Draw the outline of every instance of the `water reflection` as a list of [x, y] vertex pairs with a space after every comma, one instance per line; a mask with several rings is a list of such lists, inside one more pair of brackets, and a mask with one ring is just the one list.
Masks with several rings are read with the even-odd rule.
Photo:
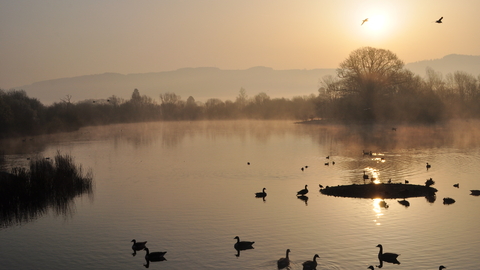
[[300, 195], [302, 196], [297, 196], [298, 199], [304, 202], [307, 207], [308, 205], [308, 198], [309, 200], [308, 196], [304, 195]]

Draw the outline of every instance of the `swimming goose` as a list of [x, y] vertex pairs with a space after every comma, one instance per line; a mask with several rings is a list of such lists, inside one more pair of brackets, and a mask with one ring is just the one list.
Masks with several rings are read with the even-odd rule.
[[239, 237], [237, 236], [233, 239], [237, 239], [237, 241], [234, 245], [234, 248], [238, 250], [253, 249], [253, 247], [252, 245], [256, 242], [246, 241], [240, 241]]
[[289, 266], [290, 263], [289, 256], [290, 249], [287, 249], [286, 252], [286, 257], [282, 258], [281, 258], [277, 261], [277, 265], [279, 269], [284, 268], [288, 266]]
[[308, 193], [307, 185], [305, 185], [305, 188], [297, 192], [297, 196], [300, 195], [304, 195]]
[[455, 200], [451, 198], [447, 197], [443, 199], [443, 204], [447, 204], [446, 205], [455, 203]]
[[262, 192], [259, 192], [255, 193], [255, 196], [258, 197], [265, 197], [267, 196], [266, 191], [265, 193], [266, 188], [263, 188]]
[[315, 254], [313, 258], [313, 260], [309, 260], [304, 262], [302, 265], [303, 265], [303, 269], [306, 270], [311, 270], [316, 269], [317, 265], [316, 258], [320, 258], [318, 254]]
[[141, 242], [136, 242], [136, 240], [134, 239], [130, 242], [133, 242], [132, 248], [134, 251], [141, 250], [146, 248], [146, 245], [147, 241]]
[[396, 264], [400, 264], [400, 263], [397, 259], [397, 258], [399, 255], [400, 254], [390, 253], [383, 253], [383, 246], [380, 244], [378, 244], [377, 247], [379, 247], [380, 251], [379, 249], [378, 257], [380, 261], [384, 261]]
[[148, 261], [162, 261], [167, 260], [164, 257], [164, 255], [168, 252], [154, 252], [150, 253], [148, 248], [143, 249], [146, 251], [145, 259]]

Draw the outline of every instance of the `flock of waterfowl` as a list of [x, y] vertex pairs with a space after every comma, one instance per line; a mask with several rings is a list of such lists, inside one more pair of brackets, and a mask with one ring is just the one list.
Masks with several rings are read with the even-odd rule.
[[[146, 263], [143, 265], [148, 268], [150, 262], [161, 261], [166, 261], [165, 257], [166, 251], [162, 252], [150, 252], [146, 245], [147, 241], [143, 242], [138, 242], [134, 239], [130, 242], [133, 242], [132, 249], [134, 251], [133, 255], [136, 256], [136, 251], [145, 250], [146, 252], [145, 257]], [[379, 244], [375, 247], [379, 247], [378, 259], [380, 264], [376, 266], [381, 269], [384, 261], [385, 262], [396, 264], [400, 264], [397, 258], [398, 258], [399, 254], [387, 252], [383, 253], [383, 246]], [[237, 252], [236, 257], [240, 256], [240, 251], [244, 250], [253, 249], [254, 241], [241, 241], [239, 236], [235, 236], [234, 248]], [[316, 269], [318, 264], [316, 260], [320, 258], [319, 254], [314, 254], [312, 260], [305, 260], [302, 264], [304, 270], [312, 270]], [[277, 266], [279, 270], [290, 266], [290, 262], [289, 254], [291, 250], [287, 248], [285, 256], [277, 260]], [[305, 185], [303, 189], [299, 190], [296, 194], [298, 198], [306, 197], [305, 195], [309, 192], [308, 185]], [[266, 188], [263, 188], [261, 192], [256, 192], [255, 197], [264, 199], [267, 195]], [[444, 198], [444, 204], [450, 204], [455, 202], [455, 200], [451, 198]], [[429, 187], [435, 183], [431, 178], [425, 182], [425, 186]], [[409, 202], [404, 199], [402, 201], [398, 201], [401, 205], [410, 206]], [[384, 200], [382, 200], [379, 205], [387, 209], [388, 206]], [[480, 190], [471, 190], [472, 195], [480, 195]], [[368, 152], [364, 151], [363, 155], [372, 155], [372, 151]], [[363, 175], [364, 180], [369, 179], [364, 170]], [[444, 265], [439, 266], [439, 270], [446, 269]], [[427, 170], [431, 168], [431, 166], [428, 162], [426, 165]], [[375, 266], [371, 265], [366, 268], [373, 270]], [[324, 190], [323, 186], [319, 183], [320, 190]], [[453, 185], [454, 187], [459, 188], [459, 183]], [[301, 167], [302, 171], [309, 166]], [[409, 181], [405, 180], [405, 184], [407, 185]], [[329, 159], [330, 155], [325, 158]], [[250, 165], [249, 161], [246, 165]], [[391, 180], [389, 182], [390, 185]]]

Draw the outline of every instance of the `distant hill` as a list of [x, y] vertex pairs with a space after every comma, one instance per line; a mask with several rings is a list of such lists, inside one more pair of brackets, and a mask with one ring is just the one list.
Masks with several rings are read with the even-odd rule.
[[[223, 70], [216, 68], [203, 67], [199, 68], [185, 68], [172, 71], [123, 75], [116, 73], [108, 73], [50, 80], [38, 82], [28, 85], [14, 88], [25, 90], [30, 97], [36, 98], [46, 105], [58, 102], [67, 95], [71, 95], [74, 102], [89, 99], [104, 99], [114, 95], [121, 98], [129, 99], [134, 89], [139, 89], [141, 95], [146, 95], [158, 101], [161, 93], [172, 92], [180, 96], [184, 101], [191, 95], [198, 101], [204, 102], [210, 98], [218, 98], [224, 101], [229, 100], [234, 101], [242, 87], [246, 90], [248, 96], [252, 97], [263, 91], [272, 98], [289, 98], [313, 94], [318, 94], [319, 82], [325, 75], [336, 75], [335, 69], [289, 70], [276, 70], [266, 67], [255, 67], [244, 70]], [[439, 59], [421, 61], [407, 64], [405, 67], [418, 74], [424, 76], [427, 65], [445, 75], [457, 71], [464, 71], [476, 76], [480, 75], [480, 56], [473, 56], [452, 54]]]
[[455, 54], [451, 54], [439, 59], [427, 60], [406, 64], [405, 67], [413, 72], [418, 74], [422, 76], [426, 76], [426, 68], [430, 67], [436, 71], [440, 72], [444, 75], [458, 71], [463, 71], [471, 74], [475, 76], [480, 75], [480, 56], [462, 55]]
[[182, 100], [186, 100], [189, 96], [193, 96], [195, 100], [204, 102], [210, 98], [218, 98], [224, 101], [228, 99], [234, 101], [242, 87], [246, 90], [247, 96], [252, 97], [263, 91], [272, 98], [290, 98], [303, 95], [318, 94], [319, 80], [327, 74], [335, 75], [335, 69], [291, 70], [275, 70], [265, 67], [256, 67], [244, 70], [223, 70], [216, 68], [202, 67], [204, 68], [185, 68], [172, 71], [153, 73], [132, 74], [124, 75], [116, 73], [107, 73], [43, 81], [16, 88], [25, 90], [29, 96], [39, 99], [43, 104], [48, 105], [59, 101], [67, 95], [71, 95], [74, 102], [89, 99], [104, 99], [114, 95], [121, 98], [130, 99], [132, 93], [135, 88], [139, 90], [141, 95], [146, 95], [158, 101], [160, 93], [172, 92], [181, 96]]

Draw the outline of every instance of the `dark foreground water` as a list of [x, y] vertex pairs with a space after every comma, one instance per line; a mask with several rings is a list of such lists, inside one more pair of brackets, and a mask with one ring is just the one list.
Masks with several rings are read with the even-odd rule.
[[[95, 184], [93, 193], [78, 197], [62, 211], [51, 209], [41, 211], [34, 217], [18, 218], [18, 222], [2, 222], [0, 230], [0, 269], [145, 269], [144, 250], [132, 255], [131, 240], [146, 241], [150, 251], [167, 251], [166, 260], [148, 264], [150, 269], [277, 269], [276, 262], [290, 248], [291, 269], [302, 269], [302, 263], [318, 253], [318, 269], [365, 269], [370, 265], [379, 266], [377, 244], [382, 244], [386, 252], [399, 253], [400, 264], [383, 263], [383, 269], [436, 269], [443, 264], [449, 269], [480, 269], [480, 229], [480, 197], [470, 195], [470, 189], [480, 189], [480, 132], [478, 122], [457, 123], [446, 126], [417, 127], [413, 126], [381, 127], [298, 125], [291, 122], [239, 121], [235, 122], [180, 122], [120, 125], [85, 129], [61, 136], [48, 136], [2, 141], [0, 147], [5, 153], [4, 166], [27, 166], [29, 156], [53, 157], [57, 151], [72, 155], [77, 163], [93, 171]], [[424, 198], [407, 198], [408, 207], [398, 203], [404, 198], [384, 200], [389, 207], [383, 207], [381, 199], [365, 199], [330, 197], [319, 193], [319, 185], [364, 184], [363, 171], [377, 182], [403, 182], [407, 180], [412, 184], [423, 184], [432, 177], [438, 190], [434, 203]], [[242, 240], [255, 241], [254, 249], [237, 252], [234, 248], [235, 235]], [[296, 193], [306, 185], [310, 188], [306, 198], [297, 198]], [[266, 187], [266, 200], [253, 196]], [[445, 197], [452, 197], [456, 202], [450, 205], [442, 204]], [[363, 151], [372, 151], [372, 155], [363, 155]], [[426, 162], [433, 166], [426, 170]]]

